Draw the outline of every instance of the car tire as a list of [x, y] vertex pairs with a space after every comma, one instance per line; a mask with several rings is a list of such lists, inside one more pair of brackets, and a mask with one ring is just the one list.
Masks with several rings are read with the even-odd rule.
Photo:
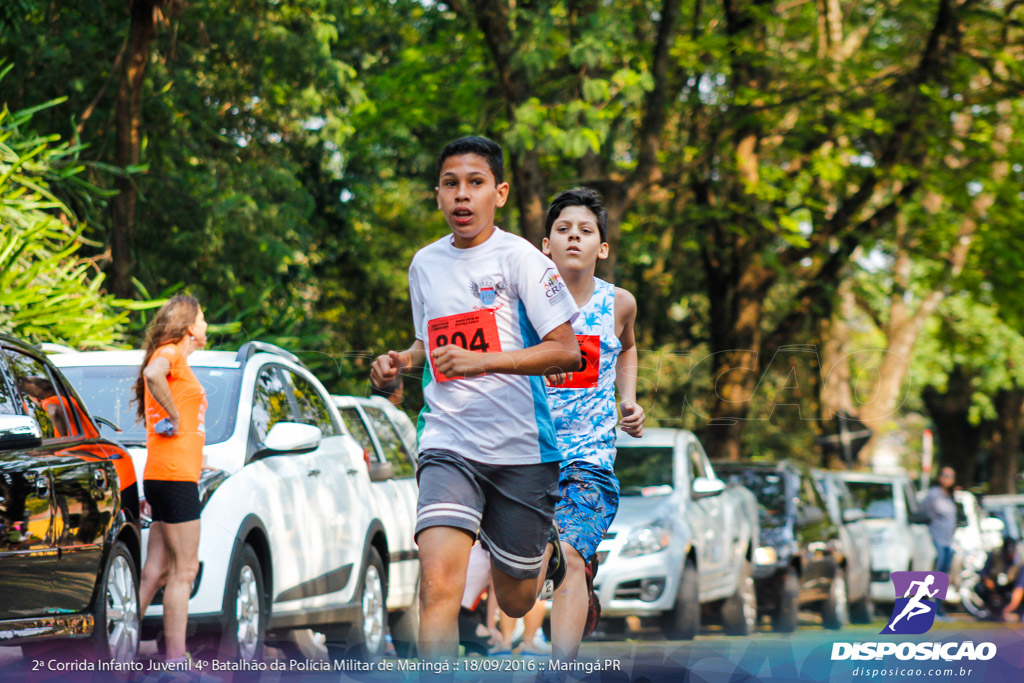
[[875, 617], [875, 605], [869, 593], [860, 599], [850, 604], [849, 609], [851, 623], [858, 624], [867, 624], [872, 622]]
[[138, 654], [141, 629], [141, 618], [139, 612], [139, 578], [135, 563], [126, 545], [118, 540], [113, 545], [99, 582], [93, 607], [94, 629], [90, 639], [83, 642], [86, 656], [102, 661], [133, 662]]
[[395, 614], [395, 619], [391, 623], [389, 614], [389, 627], [396, 653], [400, 657], [415, 657], [419, 626], [419, 592], [420, 580], [418, 576], [412, 602], [406, 610]]
[[829, 589], [829, 596], [822, 605], [822, 614], [823, 626], [830, 630], [839, 630], [848, 625], [850, 620], [849, 612], [847, 587], [844, 569], [840, 567], [836, 567]]
[[772, 617], [772, 631], [783, 633], [793, 633], [798, 627], [799, 595], [800, 584], [798, 575], [795, 569], [790, 567], [783, 574], [781, 579], [779, 605]]
[[365, 661], [369, 661], [382, 655], [386, 645], [386, 633], [387, 619], [385, 570], [378, 551], [370, 547], [360, 584], [359, 599], [359, 615], [352, 627], [347, 642], [349, 654]]
[[722, 606], [721, 615], [724, 628], [728, 634], [742, 636], [748, 635], [754, 631], [757, 621], [757, 602], [756, 591], [749, 561], [744, 558], [739, 577], [736, 593], [725, 600]]
[[661, 622], [662, 630], [667, 638], [671, 640], [692, 640], [699, 631], [700, 623], [701, 607], [699, 601], [699, 578], [695, 564], [692, 560], [687, 560], [684, 565], [679, 580], [679, 585], [673, 610], [662, 615]]
[[262, 569], [259, 559], [251, 545], [245, 543], [232, 563], [225, 594], [226, 619], [224, 631], [219, 640], [218, 654], [227, 659], [257, 661], [262, 657], [268, 619], [268, 609]]

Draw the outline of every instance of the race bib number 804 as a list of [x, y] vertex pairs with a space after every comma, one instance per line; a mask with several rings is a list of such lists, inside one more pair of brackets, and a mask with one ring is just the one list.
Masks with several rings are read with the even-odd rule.
[[[434, 319], [428, 322], [428, 352], [450, 344], [455, 344], [467, 350], [483, 353], [502, 351], [494, 311], [489, 309], [486, 309]], [[434, 376], [437, 381], [442, 382], [463, 378], [457, 376], [453, 377], [445, 376], [434, 368]]]

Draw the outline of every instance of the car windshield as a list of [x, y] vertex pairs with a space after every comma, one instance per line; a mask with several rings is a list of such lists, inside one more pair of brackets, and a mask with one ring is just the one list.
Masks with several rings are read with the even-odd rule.
[[[103, 417], [117, 425], [123, 432], [118, 434], [105, 425], [100, 424], [101, 434], [130, 446], [144, 446], [146, 442], [145, 426], [136, 420], [136, 407], [133, 401], [134, 394], [133, 387], [138, 371], [137, 366], [105, 366], [95, 367], [85, 366], [81, 367], [62, 367], [61, 371], [79, 394], [93, 417]], [[211, 445], [226, 440], [233, 432], [238, 400], [240, 372], [234, 369], [224, 368], [193, 367], [193, 371], [207, 393], [208, 406], [205, 418], [207, 434], [206, 444]]]
[[673, 481], [673, 447], [618, 447], [614, 467], [614, 471], [620, 483], [620, 493], [625, 496], [636, 495], [657, 495], [670, 492]]
[[731, 482], [743, 485], [753, 493], [759, 504], [759, 520], [762, 527], [779, 527], [785, 524], [787, 512], [787, 495], [784, 477], [777, 472], [766, 470], [742, 469], [734, 470], [719, 468], [719, 476]]
[[881, 482], [869, 482], [847, 481], [847, 485], [858, 507], [865, 511], [865, 516], [870, 519], [895, 519], [893, 484]]

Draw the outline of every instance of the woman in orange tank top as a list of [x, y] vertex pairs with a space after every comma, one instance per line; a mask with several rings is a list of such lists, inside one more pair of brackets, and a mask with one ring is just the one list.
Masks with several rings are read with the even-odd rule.
[[176, 295], [159, 311], [147, 330], [144, 358], [135, 387], [139, 418], [145, 420], [147, 435], [147, 459], [144, 474], [143, 488], [152, 519], [140, 589], [140, 605], [143, 616], [158, 589], [164, 587], [164, 627], [167, 661], [180, 661], [186, 657], [186, 632], [189, 596], [199, 565], [200, 504], [198, 490], [205, 438], [206, 394], [186, 361], [192, 351], [205, 347], [207, 325], [197, 299], [186, 295]]

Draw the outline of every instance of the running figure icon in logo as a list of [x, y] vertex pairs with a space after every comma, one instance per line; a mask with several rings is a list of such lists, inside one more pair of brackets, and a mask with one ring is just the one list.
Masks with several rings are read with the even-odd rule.
[[901, 571], [890, 574], [895, 588], [896, 598], [891, 620], [881, 633], [911, 635], [922, 634], [928, 631], [934, 623], [937, 601], [943, 599], [948, 588], [949, 576], [942, 572]]

